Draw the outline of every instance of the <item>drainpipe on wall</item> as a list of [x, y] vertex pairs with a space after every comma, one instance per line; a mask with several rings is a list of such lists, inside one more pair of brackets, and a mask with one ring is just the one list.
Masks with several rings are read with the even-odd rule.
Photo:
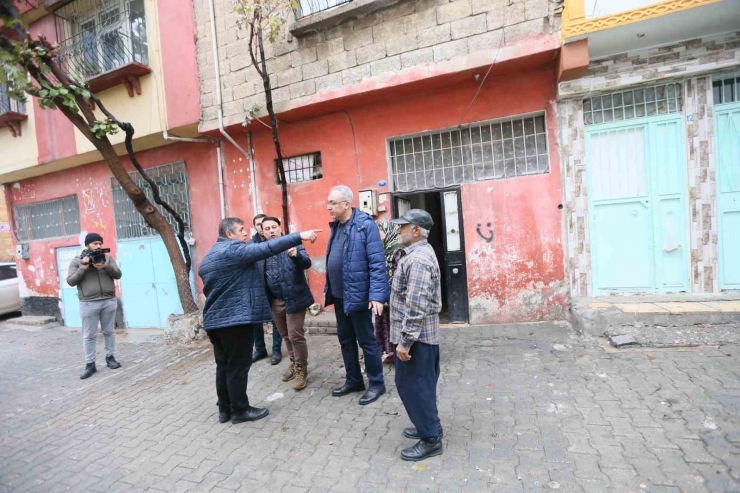
[[221, 87], [221, 81], [219, 59], [216, 30], [214, 4], [214, 0], [209, 0], [210, 22], [211, 27], [212, 47], [216, 80], [216, 87], [217, 105], [219, 128], [220, 133], [245, 156], [250, 165], [250, 187], [252, 194], [252, 202], [254, 215], [258, 209], [257, 191], [253, 172], [253, 162], [249, 155], [226, 131], [224, 127], [223, 106]]

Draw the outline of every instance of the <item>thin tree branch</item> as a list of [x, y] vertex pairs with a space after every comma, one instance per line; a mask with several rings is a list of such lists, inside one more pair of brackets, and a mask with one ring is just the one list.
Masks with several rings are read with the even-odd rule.
[[260, 70], [259, 65], [254, 52], [255, 30], [255, 18], [250, 23], [249, 53], [254, 67], [260, 77], [264, 78], [264, 73]]

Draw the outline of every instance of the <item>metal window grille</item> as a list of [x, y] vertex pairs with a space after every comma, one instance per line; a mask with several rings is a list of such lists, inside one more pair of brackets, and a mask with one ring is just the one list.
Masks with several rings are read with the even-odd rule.
[[[190, 218], [188, 180], [186, 167], [184, 161], [156, 167], [146, 170], [150, 178], [158, 185], [161, 197], [176, 211], [181, 215], [186, 226], [186, 230], [190, 232]], [[158, 232], [147, 224], [117, 180], [112, 176], [112, 188], [117, 237], [119, 240], [124, 239], [158, 236]], [[154, 204], [151, 187], [137, 171], [128, 173], [150, 200], [162, 213], [176, 232], [180, 231], [179, 227], [172, 217], [158, 205]]]
[[714, 104], [725, 104], [740, 101], [740, 77], [733, 77], [722, 80], [716, 80], [713, 82], [714, 100]]
[[[283, 167], [288, 184], [297, 183], [320, 179], [323, 175], [320, 151], [315, 153], [307, 154], [286, 158], [283, 161]], [[275, 160], [276, 170], [277, 184], [281, 183], [277, 159]]]
[[10, 87], [6, 84], [0, 84], [0, 114], [11, 112], [23, 114], [26, 114], [26, 109], [25, 104], [14, 99], [10, 95]]
[[299, 0], [295, 13], [296, 19], [299, 19], [306, 16], [331, 9], [351, 2], [353, 0]]
[[665, 85], [629, 90], [601, 96], [596, 96], [584, 100], [584, 125], [598, 124], [679, 112], [682, 110], [681, 89], [681, 83], [671, 83]]
[[80, 234], [80, 218], [79, 205], [76, 194], [68, 197], [32, 204], [14, 206], [15, 225], [17, 238], [21, 242]]
[[148, 45], [143, 0], [76, 0], [54, 12], [57, 37], [63, 40], [60, 44], [58, 58], [63, 68], [79, 80], [87, 80], [132, 62], [148, 64]]
[[391, 170], [395, 191], [410, 191], [448, 187], [461, 183], [549, 173], [549, 157], [544, 113], [536, 116], [520, 117], [469, 126], [459, 129], [432, 132], [390, 140]]

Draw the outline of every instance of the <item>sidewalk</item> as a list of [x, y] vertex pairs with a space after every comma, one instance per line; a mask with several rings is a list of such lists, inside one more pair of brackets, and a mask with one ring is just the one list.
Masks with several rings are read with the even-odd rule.
[[[334, 398], [329, 393], [344, 375], [336, 337], [309, 336], [309, 387], [298, 394], [278, 379], [285, 366], [259, 361], [250, 372], [250, 401], [270, 407], [270, 417], [258, 423], [218, 424], [214, 380], [214, 364], [210, 346], [179, 348], [161, 346], [160, 341], [131, 343], [135, 336], [120, 334], [117, 355], [124, 368], [112, 372], [100, 364], [98, 374], [81, 382], [81, 333], [64, 328], [33, 332], [0, 327], [0, 492], [242, 492], [547, 492], [740, 492], [740, 346], [668, 350], [603, 350], [597, 337], [576, 335], [566, 323], [546, 323], [444, 329], [439, 404], [445, 435], [445, 454], [416, 465], [399, 460], [400, 449], [412, 443], [400, 435], [408, 420], [393, 383], [393, 369], [386, 367], [387, 393], [374, 405], [357, 406], [357, 396]], [[103, 360], [101, 339], [97, 359]]]

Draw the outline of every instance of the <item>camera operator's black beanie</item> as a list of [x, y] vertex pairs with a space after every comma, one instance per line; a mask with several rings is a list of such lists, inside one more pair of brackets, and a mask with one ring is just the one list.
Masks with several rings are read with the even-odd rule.
[[84, 243], [85, 245], [86, 246], [93, 242], [98, 241], [102, 243], [104, 241], [103, 240], [102, 236], [96, 233], [90, 233], [86, 235]]

